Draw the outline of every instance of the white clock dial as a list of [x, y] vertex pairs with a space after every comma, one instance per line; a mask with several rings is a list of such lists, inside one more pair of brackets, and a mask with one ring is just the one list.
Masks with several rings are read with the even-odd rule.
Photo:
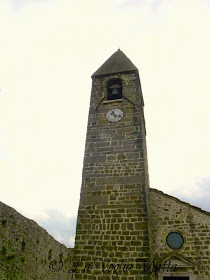
[[113, 109], [109, 111], [106, 115], [106, 119], [110, 122], [116, 122], [122, 119], [123, 115], [123, 114], [122, 110], [118, 109]]

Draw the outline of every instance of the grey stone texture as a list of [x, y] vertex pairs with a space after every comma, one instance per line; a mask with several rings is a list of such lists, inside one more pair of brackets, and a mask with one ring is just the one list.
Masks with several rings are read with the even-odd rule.
[[[134, 70], [115, 73], [106, 71], [111, 67], [108, 60], [92, 77], [92, 87], [83, 170], [80, 205], [78, 212], [78, 218], [73, 261], [82, 261], [73, 277], [75, 279], [81, 279], [104, 280], [108, 279], [131, 280], [163, 280], [163, 277], [185, 277], [190, 280], [210, 280], [210, 214], [159, 191], [149, 188], [149, 183], [146, 142], [146, 133], [143, 108], [144, 104], [138, 71]], [[107, 81], [117, 78], [122, 79], [122, 89], [123, 99], [107, 101]], [[170, 232], [177, 232], [182, 234], [184, 238], [184, 245], [180, 249], [174, 250], [167, 245], [166, 238]], [[113, 108], [122, 109], [124, 117], [118, 122], [110, 123], [106, 118], [107, 112]], [[138, 263], [146, 261], [146, 266], [139, 272]], [[123, 268], [122, 259], [128, 264], [125, 270], [119, 268]], [[166, 262], [172, 266], [166, 269], [162, 266]], [[118, 271], [114, 273], [114, 267], [119, 263]], [[107, 265], [103, 271], [103, 262]]]
[[[136, 279], [137, 272], [136, 259], [141, 258], [146, 259], [149, 263], [150, 257], [149, 242], [148, 205], [147, 196], [149, 185], [148, 179], [146, 150], [145, 129], [143, 114], [143, 100], [138, 72], [132, 72], [102, 77], [93, 78], [86, 142], [80, 203], [78, 215], [76, 238], [74, 252], [74, 260], [78, 260], [83, 259], [87, 264], [91, 264], [92, 270], [75, 274], [75, 279], [111, 279], [112, 276], [109, 270], [101, 271], [100, 262], [98, 261], [98, 268], [94, 262], [96, 258], [101, 258], [105, 261], [111, 260], [112, 263], [120, 263], [122, 259], [126, 259], [128, 263], [133, 265], [132, 272], [118, 272], [118, 279]], [[135, 104], [135, 108], [129, 101], [123, 98], [121, 102], [103, 102], [98, 106], [100, 102], [107, 94], [107, 81], [119, 77], [122, 81], [123, 95]], [[108, 111], [115, 108], [122, 109], [124, 116], [119, 122], [111, 123], [105, 118]], [[142, 280], [150, 279], [144, 272], [140, 275]]]
[[[192, 269], [196, 280], [210, 280], [210, 213], [201, 210], [200, 208], [194, 207], [187, 203], [183, 202], [160, 191], [154, 189], [150, 189], [150, 198], [151, 220], [151, 248], [152, 258], [161, 261], [165, 258], [172, 255], [177, 255], [186, 259], [192, 263], [193, 267]], [[166, 238], [169, 232], [173, 232], [173, 231], [181, 233], [184, 238], [184, 243], [183, 247], [177, 250], [170, 249], [166, 242]]]
[[[0, 280], [59, 280], [61, 279], [65, 280], [69, 279], [68, 267], [70, 266], [72, 255], [72, 249], [68, 249], [57, 241], [35, 222], [32, 220], [26, 218], [10, 207], [1, 202], [0, 203]], [[63, 262], [63, 268], [57, 272], [52, 272], [49, 268], [50, 263], [56, 259]]]
[[138, 71], [138, 69], [136, 67], [124, 53], [119, 49], [110, 57], [110, 58], [106, 60], [104, 64], [92, 75], [92, 77], [96, 77], [113, 74], [126, 72], [131, 71]]

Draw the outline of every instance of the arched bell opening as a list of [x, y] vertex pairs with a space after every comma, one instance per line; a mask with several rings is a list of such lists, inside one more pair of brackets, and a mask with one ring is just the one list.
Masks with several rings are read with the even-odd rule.
[[108, 90], [107, 96], [107, 100], [111, 100], [122, 99], [122, 81], [119, 79], [113, 79], [109, 81], [108, 80], [107, 87], [107, 92]]

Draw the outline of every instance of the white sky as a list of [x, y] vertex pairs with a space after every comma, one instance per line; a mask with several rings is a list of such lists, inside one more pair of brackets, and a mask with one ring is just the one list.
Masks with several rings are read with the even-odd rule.
[[91, 85], [91, 76], [119, 47], [139, 69], [145, 104], [145, 111], [150, 179], [151, 186], [200, 207], [210, 211], [210, 91], [209, 75], [210, 69], [210, 0], [204, 0], [69, 0], [0, 0], [0, 200], [14, 208], [27, 217], [37, 221], [59, 240], [68, 245], [73, 243], [73, 234], [79, 199], [85, 138]]

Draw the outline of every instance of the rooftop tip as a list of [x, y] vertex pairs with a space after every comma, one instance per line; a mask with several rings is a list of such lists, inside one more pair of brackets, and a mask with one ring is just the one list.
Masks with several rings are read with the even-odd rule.
[[119, 49], [112, 55], [112, 56], [107, 59], [97, 71], [93, 73], [92, 77], [100, 76], [104, 76], [117, 73], [128, 72], [133, 71], [137, 72], [138, 70], [136, 67], [124, 53]]

